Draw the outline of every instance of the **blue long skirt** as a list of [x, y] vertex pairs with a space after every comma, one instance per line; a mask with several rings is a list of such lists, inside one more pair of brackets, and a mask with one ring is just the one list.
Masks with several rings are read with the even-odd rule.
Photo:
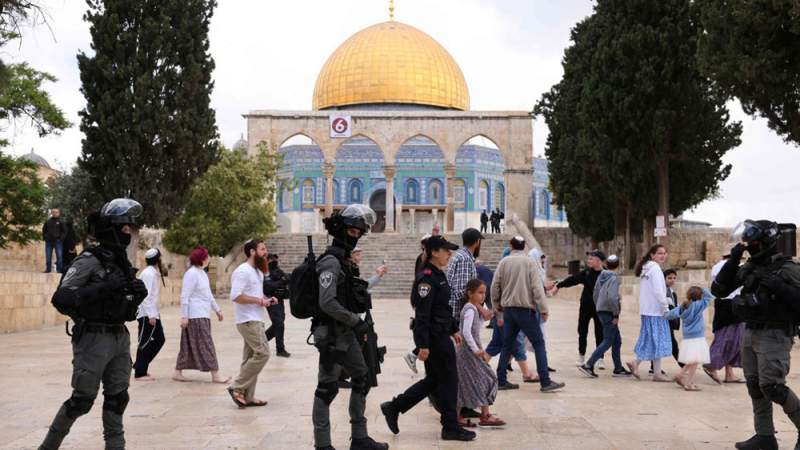
[[665, 318], [656, 316], [647, 316], [641, 315], [641, 322], [640, 333], [634, 349], [637, 359], [641, 361], [658, 359], [672, 355], [672, 347], [669, 324]]

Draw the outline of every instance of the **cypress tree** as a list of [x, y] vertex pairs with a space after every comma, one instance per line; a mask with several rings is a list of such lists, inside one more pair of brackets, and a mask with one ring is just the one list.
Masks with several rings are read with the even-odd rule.
[[216, 2], [212, 0], [87, 0], [88, 10], [84, 18], [90, 25], [93, 54], [79, 53], [78, 60], [86, 108], [80, 112], [82, 131], [85, 135], [79, 164], [89, 175], [93, 185], [106, 200], [121, 196], [135, 197], [144, 207], [144, 224], [162, 226], [183, 209], [192, 182], [218, 159], [219, 145], [214, 113], [210, 106], [210, 94], [214, 86], [210, 76], [215, 64], [209, 54], [208, 28]]

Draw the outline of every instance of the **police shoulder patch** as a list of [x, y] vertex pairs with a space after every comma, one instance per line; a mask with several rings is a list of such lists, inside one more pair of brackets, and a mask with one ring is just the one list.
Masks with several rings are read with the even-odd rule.
[[425, 298], [430, 293], [431, 289], [431, 285], [427, 283], [419, 283], [418, 288], [417, 286], [417, 291], [420, 298]]
[[330, 271], [325, 271], [321, 273], [320, 272], [319, 279], [320, 284], [323, 288], [327, 288], [331, 285], [333, 278], [333, 273]]
[[423, 270], [423, 274], [427, 276], [432, 275], [432, 270], [427, 268]]
[[75, 267], [70, 267], [67, 271], [63, 278], [62, 282], [66, 282], [67, 281], [74, 276], [77, 271], [77, 268]]

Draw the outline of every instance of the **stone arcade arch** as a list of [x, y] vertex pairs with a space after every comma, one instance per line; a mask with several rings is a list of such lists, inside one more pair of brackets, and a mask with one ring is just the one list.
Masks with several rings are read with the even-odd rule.
[[[410, 138], [419, 135], [427, 136], [438, 145], [444, 155], [446, 179], [452, 181], [456, 175], [456, 155], [462, 144], [477, 135], [485, 136], [496, 144], [505, 164], [503, 183], [507, 213], [515, 213], [522, 218], [530, 217], [531, 199], [530, 182], [533, 170], [532, 123], [529, 111], [450, 111], [428, 110], [337, 110], [336, 115], [351, 115], [353, 133], [370, 138], [381, 149], [384, 159], [384, 175], [387, 181], [387, 187], [393, 186], [396, 158], [402, 144]], [[331, 188], [335, 165], [336, 150], [342, 145], [343, 139], [331, 138], [329, 130], [329, 111], [291, 111], [257, 110], [245, 114], [248, 124], [248, 153], [255, 154], [258, 143], [264, 141], [273, 149], [291, 137], [298, 134], [308, 135], [319, 147], [324, 158], [323, 169], [326, 186]], [[452, 189], [447, 189], [448, 199], [446, 229], [453, 229]], [[326, 214], [333, 211], [332, 189], [326, 189], [331, 195], [326, 194]], [[387, 214], [395, 212], [387, 207]]]

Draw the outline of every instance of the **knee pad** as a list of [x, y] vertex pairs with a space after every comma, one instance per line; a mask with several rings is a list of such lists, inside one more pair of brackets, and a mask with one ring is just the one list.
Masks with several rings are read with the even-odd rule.
[[337, 382], [331, 383], [319, 383], [315, 391], [315, 396], [323, 401], [326, 405], [330, 405], [338, 393], [339, 388]]
[[95, 398], [93, 397], [78, 397], [73, 394], [64, 404], [67, 414], [71, 419], [75, 419], [89, 412], [93, 405]]
[[118, 415], [122, 415], [126, 408], [129, 401], [129, 396], [127, 390], [125, 390], [117, 394], [111, 395], [106, 395], [104, 399], [103, 409], [108, 410]]
[[786, 402], [787, 397], [789, 393], [789, 389], [783, 384], [769, 384], [761, 387], [763, 394], [771, 401], [777, 404], [782, 405]]
[[370, 387], [367, 382], [366, 376], [353, 377], [351, 387], [352, 391], [360, 394], [366, 396], [370, 390]]
[[761, 389], [758, 383], [758, 379], [747, 379], [746, 382], [747, 389], [749, 394], [752, 399], [759, 399], [764, 398], [764, 394]]

